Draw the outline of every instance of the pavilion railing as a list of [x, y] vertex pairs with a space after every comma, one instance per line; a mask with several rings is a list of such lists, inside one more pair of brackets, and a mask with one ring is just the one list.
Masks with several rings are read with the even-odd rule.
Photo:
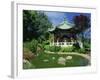
[[76, 42], [53, 42], [49, 45], [61, 46], [66, 46], [64, 47], [69, 46], [74, 46], [72, 45]]

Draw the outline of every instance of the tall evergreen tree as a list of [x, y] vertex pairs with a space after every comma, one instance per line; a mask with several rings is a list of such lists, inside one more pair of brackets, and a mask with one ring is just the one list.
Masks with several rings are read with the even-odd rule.
[[23, 10], [23, 41], [29, 41], [33, 39], [34, 37], [36, 39], [41, 38], [45, 38], [46, 33], [48, 32], [48, 27], [49, 29], [52, 25], [48, 19], [48, 17], [41, 11], [26, 10]]

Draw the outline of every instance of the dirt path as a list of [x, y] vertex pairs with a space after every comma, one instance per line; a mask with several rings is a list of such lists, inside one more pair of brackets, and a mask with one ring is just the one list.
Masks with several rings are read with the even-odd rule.
[[[67, 54], [76, 55], [86, 58], [84, 59], [88, 59], [90, 62], [90, 56], [86, 54], [79, 53], [75, 52], [57, 52], [57, 54]], [[55, 54], [55, 52], [45, 51], [46, 52], [50, 54]]]

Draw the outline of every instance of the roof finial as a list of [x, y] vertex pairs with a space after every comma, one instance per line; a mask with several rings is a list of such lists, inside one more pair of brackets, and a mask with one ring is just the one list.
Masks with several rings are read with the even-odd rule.
[[64, 22], [66, 22], [66, 17], [64, 17]]

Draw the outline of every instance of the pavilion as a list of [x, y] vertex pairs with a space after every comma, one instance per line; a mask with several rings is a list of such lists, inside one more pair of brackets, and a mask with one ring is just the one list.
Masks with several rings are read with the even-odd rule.
[[81, 41], [77, 39], [76, 33], [75, 32], [73, 28], [74, 28], [74, 24], [70, 23], [65, 19], [64, 20], [64, 21], [57, 26], [52, 28], [52, 29], [49, 30], [51, 34], [52, 38], [50, 40], [50, 45], [52, 46], [56, 45], [54, 46], [59, 46], [64, 47], [73, 46], [73, 43], [74, 45], [77, 41], [82, 49], [83, 45]]

